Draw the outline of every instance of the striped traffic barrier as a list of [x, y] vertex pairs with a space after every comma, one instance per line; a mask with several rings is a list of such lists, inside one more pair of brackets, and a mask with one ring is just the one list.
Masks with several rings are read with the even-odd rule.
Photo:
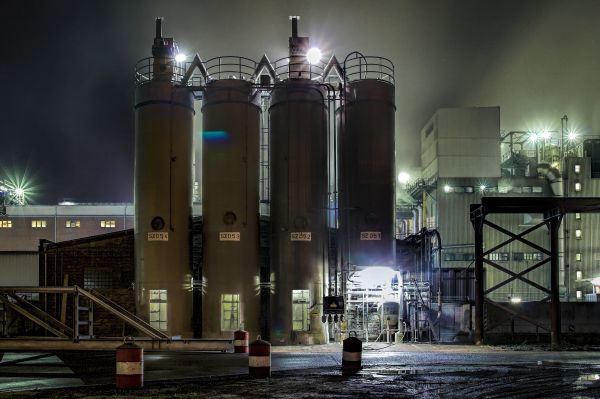
[[143, 367], [143, 348], [135, 344], [132, 338], [126, 338], [125, 342], [116, 349], [116, 384], [117, 388], [123, 388], [127, 389], [134, 388], [139, 388], [143, 387], [143, 376], [144, 372]]
[[239, 330], [234, 332], [234, 353], [248, 353], [249, 337], [249, 333], [243, 330]]
[[349, 337], [343, 341], [342, 374], [353, 374], [357, 372], [361, 369], [362, 343], [358, 338], [354, 337]]
[[268, 342], [260, 339], [260, 335], [256, 340], [249, 344], [249, 376], [253, 378], [269, 378], [271, 375], [271, 344]]

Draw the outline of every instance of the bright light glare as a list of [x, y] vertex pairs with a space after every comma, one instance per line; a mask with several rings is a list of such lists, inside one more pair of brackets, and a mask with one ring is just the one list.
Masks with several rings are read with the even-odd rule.
[[410, 176], [407, 172], [403, 171], [398, 174], [398, 181], [402, 184], [407, 184], [410, 180]]
[[447, 193], [451, 191], [451, 187], [449, 185], [445, 185], [444, 187], [444, 191]]
[[567, 138], [569, 139], [567, 140], [573, 141], [577, 139], [578, 135], [576, 132], [569, 132]]
[[542, 139], [547, 140], [551, 137], [551, 132], [549, 131], [543, 131], [541, 134]]
[[596, 277], [591, 280], [591, 283], [595, 286], [600, 286], [600, 277]]
[[364, 287], [375, 287], [380, 286], [391, 285], [392, 280], [396, 274], [396, 271], [388, 267], [378, 266], [371, 266], [366, 268], [355, 273], [353, 279]]
[[322, 55], [321, 51], [317, 48], [313, 47], [314, 48], [309, 49], [306, 55], [306, 57], [309, 63], [314, 64], [318, 63], [321, 59]]
[[531, 133], [529, 137], [531, 141], [536, 142], [538, 139], [539, 138], [537, 133]]
[[16, 195], [20, 196], [24, 195], [25, 191], [23, 188], [22, 188], [19, 187], [15, 189], [15, 193]]
[[521, 298], [517, 297], [511, 297], [510, 300], [511, 303], [519, 303], [521, 302]]
[[175, 61], [178, 62], [183, 62], [185, 61], [187, 57], [186, 55], [182, 53], [178, 53], [175, 57]]
[[486, 188], [486, 187], [485, 185], [480, 185], [479, 187], [481, 192], [484, 192]]

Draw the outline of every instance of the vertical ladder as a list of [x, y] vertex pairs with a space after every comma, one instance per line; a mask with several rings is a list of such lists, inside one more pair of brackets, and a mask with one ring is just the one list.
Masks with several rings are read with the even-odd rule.
[[74, 342], [78, 342], [80, 340], [86, 340], [94, 338], [93, 329], [93, 302], [90, 298], [83, 297], [84, 302], [82, 307], [81, 298], [77, 290], [74, 295], [74, 308], [73, 327], [74, 333], [73, 338]]

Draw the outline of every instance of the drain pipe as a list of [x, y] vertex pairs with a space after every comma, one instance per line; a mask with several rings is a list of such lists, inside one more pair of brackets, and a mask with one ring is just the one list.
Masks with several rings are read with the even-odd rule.
[[[542, 163], [537, 166], [538, 175], [539, 174], [546, 178], [549, 183], [553, 196], [554, 197], [565, 197], [563, 178], [561, 172], [547, 163]], [[558, 283], [565, 286], [566, 268], [565, 254], [566, 252], [566, 244], [565, 223], [561, 223], [558, 234], [558, 257], [559, 271], [562, 275], [562, 280]], [[569, 288], [567, 285], [567, 296], [569, 293]]]

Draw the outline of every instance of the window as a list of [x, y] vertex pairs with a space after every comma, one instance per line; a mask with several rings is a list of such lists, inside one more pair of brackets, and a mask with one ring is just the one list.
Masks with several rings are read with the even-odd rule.
[[114, 220], [102, 220], [100, 223], [100, 227], [103, 228], [115, 228], [116, 226], [116, 221]]
[[32, 220], [31, 223], [31, 227], [34, 228], [45, 228], [47, 227], [46, 220]]
[[576, 291], [576, 298], [578, 299], [582, 299], [582, 291], [578, 291], [580, 290]]
[[309, 331], [309, 290], [292, 290], [292, 331]]
[[112, 276], [110, 270], [104, 269], [100, 269], [84, 268], [84, 288], [112, 288]]
[[509, 253], [505, 252], [495, 252], [488, 255], [488, 259], [492, 261], [509, 261]]
[[574, 186], [575, 191], [578, 192], [582, 190], [582, 186], [580, 182], [576, 182]]
[[581, 214], [579, 213], [575, 213], [575, 219], [577, 220], [581, 220]]
[[524, 260], [527, 261], [540, 261], [543, 259], [543, 255], [542, 253], [534, 252], [527, 252], [525, 253], [524, 254]]
[[240, 298], [239, 294], [221, 294], [221, 331], [234, 331], [238, 330], [240, 322]]
[[581, 171], [581, 165], [579, 164], [575, 164], [574, 167], [574, 173], [579, 174]]
[[540, 186], [536, 186], [532, 187], [532, 192], [535, 193], [541, 193], [543, 192], [543, 188]]
[[525, 259], [525, 253], [521, 252], [514, 252], [513, 255], [513, 260], [516, 261], [524, 261]]
[[167, 290], [158, 289], [156, 290], [150, 290], [149, 317], [149, 321], [151, 326], [158, 329], [162, 331], [167, 331]]
[[580, 253], [576, 253], [575, 258], [576, 261], [581, 262], [582, 260], [582, 254]]
[[575, 232], [575, 238], [577, 239], [581, 239], [582, 237], [582, 233], [581, 229], [576, 229]]
[[0, 228], [12, 228], [12, 221], [10, 220], [0, 220]]
[[80, 221], [78, 220], [67, 220], [66, 223], [66, 228], [79, 228], [80, 226]]
[[582, 271], [578, 270], [576, 272], [576, 280], [582, 280], [583, 276], [582, 275]]

